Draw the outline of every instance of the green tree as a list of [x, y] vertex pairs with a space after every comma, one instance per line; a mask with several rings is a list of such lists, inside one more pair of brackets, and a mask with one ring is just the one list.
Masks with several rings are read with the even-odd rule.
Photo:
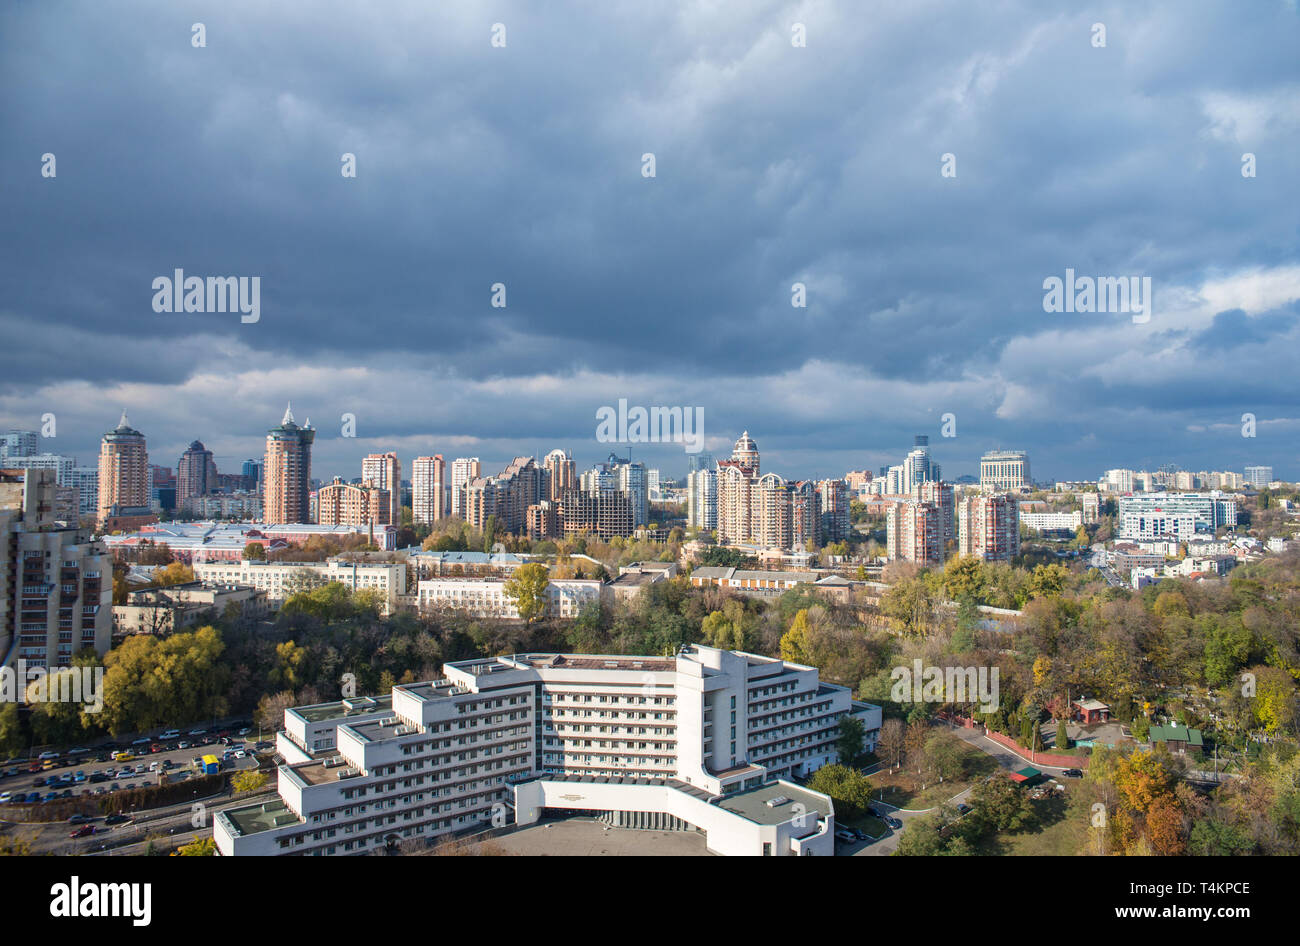
[[855, 769], [859, 768], [863, 754], [863, 742], [865, 735], [865, 727], [861, 720], [851, 715], [846, 715], [840, 718], [839, 727], [839, 733], [836, 744], [840, 762], [844, 765]]
[[545, 565], [531, 562], [521, 566], [510, 579], [505, 582], [503, 588], [504, 594], [514, 602], [521, 619], [530, 623], [545, 613], [548, 599], [549, 573]]
[[857, 818], [868, 812], [870, 802], [871, 788], [870, 780], [856, 769], [838, 764], [831, 764], [818, 769], [808, 781], [807, 786], [810, 790], [822, 793], [831, 797], [834, 802], [837, 815], [852, 819]]
[[246, 560], [266, 560], [266, 553], [264, 545], [259, 542], [251, 541], [246, 544], [241, 557]]

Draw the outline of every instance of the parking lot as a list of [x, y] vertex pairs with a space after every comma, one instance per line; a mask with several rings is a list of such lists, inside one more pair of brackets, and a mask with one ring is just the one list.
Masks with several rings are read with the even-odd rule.
[[132, 742], [97, 746], [92, 749], [72, 749], [59, 753], [46, 753], [34, 759], [12, 758], [0, 763], [0, 804], [32, 804], [156, 785], [164, 772], [170, 781], [183, 781], [201, 772], [195, 761], [208, 753], [217, 757], [220, 772], [255, 767], [254, 748], [259, 744], [262, 752], [274, 748], [271, 742], [255, 743], [257, 732], [243, 726], [211, 732], [199, 729], [181, 734], [143, 738]]

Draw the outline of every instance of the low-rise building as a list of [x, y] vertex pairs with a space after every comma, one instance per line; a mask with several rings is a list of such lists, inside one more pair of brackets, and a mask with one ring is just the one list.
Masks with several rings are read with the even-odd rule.
[[286, 598], [299, 591], [334, 582], [342, 583], [352, 591], [375, 590], [381, 595], [381, 613], [388, 614], [395, 610], [399, 598], [407, 593], [406, 562], [356, 561], [336, 556], [324, 562], [286, 562], [253, 560], [197, 562], [192, 567], [197, 579], [208, 583], [249, 586], [265, 592], [270, 607], [277, 610]]
[[116, 636], [142, 633], [159, 635], [180, 632], [211, 621], [228, 613], [232, 607], [245, 619], [256, 620], [265, 616], [269, 609], [267, 592], [248, 586], [209, 584], [197, 581], [160, 588], [147, 588], [127, 592], [126, 604], [113, 606], [113, 631]]
[[[506, 579], [487, 577], [444, 577], [419, 580], [417, 587], [417, 599], [420, 610], [447, 608], [463, 611], [477, 617], [488, 617], [509, 620], [519, 620], [518, 604], [505, 592]], [[600, 601], [602, 582], [594, 579], [551, 579], [548, 583], [545, 616], [560, 618], [576, 618], [586, 604]]]

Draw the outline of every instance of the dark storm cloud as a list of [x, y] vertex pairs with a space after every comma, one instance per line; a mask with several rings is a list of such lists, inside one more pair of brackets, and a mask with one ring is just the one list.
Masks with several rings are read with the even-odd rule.
[[[1067, 319], [1042, 312], [1043, 278], [1064, 273], [1152, 276], [1158, 290], [1194, 293], [1245, 271], [1290, 272], [1297, 264], [1297, 16], [1288, 3], [1108, 5], [1089, 11], [1025, 1], [992, 9], [929, 2], [871, 12], [854, 3], [662, 5], [195, 4], [9, 5], [0, 16], [0, 165], [4, 166], [0, 404], [12, 424], [87, 383], [149, 411], [161, 453], [198, 436], [251, 453], [285, 397], [321, 397], [320, 418], [362, 410], [374, 443], [321, 442], [320, 454], [344, 473], [385, 439], [423, 450], [480, 438], [501, 458], [571, 441], [594, 460], [593, 409], [627, 395], [648, 403], [703, 404], [720, 439], [747, 428], [797, 476], [897, 460], [915, 433], [928, 432], [949, 468], [970, 472], [982, 448], [1029, 446], [1077, 477], [1163, 453], [1211, 464], [1230, 446], [1187, 433], [1250, 409], [1284, 420], [1300, 415], [1284, 388], [1284, 341], [1295, 342], [1295, 295], [1226, 299], [1217, 318], [1192, 300], [1157, 313], [1157, 331], [1136, 332], [1122, 315]], [[179, 267], [191, 275], [261, 275], [262, 321], [250, 326], [229, 315], [153, 313], [151, 279]], [[960, 413], [962, 435], [945, 445], [934, 435], [945, 410]], [[84, 431], [82, 452], [116, 415], [108, 407]], [[1259, 178], [1240, 177], [1242, 152], [1258, 153]], [[39, 177], [40, 154], [57, 154], [58, 179]], [[807, 22], [808, 49], [790, 47], [792, 22]], [[507, 24], [507, 49], [488, 46], [492, 22]], [[357, 154], [358, 178], [340, 178], [341, 153]], [[794, 281], [808, 285], [808, 308], [789, 306]], [[488, 306], [494, 282], [507, 284], [508, 308]], [[190, 23], [206, 24], [208, 47], [190, 47]], [[1107, 48], [1089, 45], [1092, 22], [1107, 24]], [[955, 180], [938, 174], [944, 152], [958, 156]], [[657, 178], [641, 178], [640, 156], [656, 154]]]

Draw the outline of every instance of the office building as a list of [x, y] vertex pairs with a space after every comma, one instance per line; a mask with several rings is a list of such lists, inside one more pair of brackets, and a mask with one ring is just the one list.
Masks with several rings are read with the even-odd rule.
[[1213, 533], [1220, 527], [1235, 528], [1237, 515], [1236, 501], [1225, 494], [1212, 490], [1207, 493], [1147, 493], [1119, 497], [1117, 536], [1123, 539], [1140, 540], [1163, 538], [1186, 539], [1198, 533]]
[[982, 489], [995, 492], [1015, 492], [1032, 487], [1029, 459], [1025, 451], [1007, 450], [996, 450], [985, 453], [981, 459], [980, 472], [980, 485]]
[[262, 468], [262, 480], [264, 516], [267, 522], [293, 524], [310, 522], [311, 454], [315, 433], [308, 420], [304, 426], [297, 426], [289, 404], [280, 425], [269, 430]]
[[1242, 477], [1244, 484], [1258, 488], [1267, 487], [1269, 483], [1273, 481], [1273, 467], [1257, 465], [1245, 467]]

